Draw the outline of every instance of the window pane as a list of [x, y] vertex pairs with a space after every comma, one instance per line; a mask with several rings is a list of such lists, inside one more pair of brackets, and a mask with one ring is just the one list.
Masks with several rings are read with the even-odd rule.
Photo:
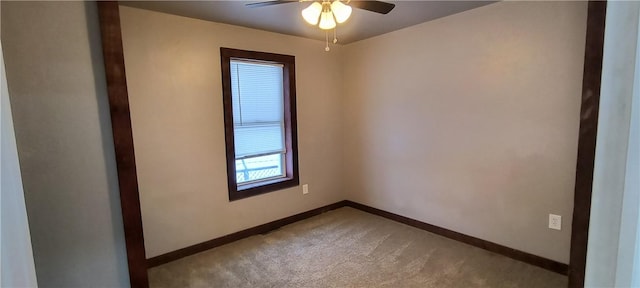
[[241, 184], [241, 183], [269, 178], [284, 177], [283, 153], [250, 158], [240, 160], [236, 160], [236, 173], [237, 183]]
[[284, 153], [283, 127], [279, 122], [274, 124], [268, 124], [253, 126], [237, 126], [234, 128], [235, 146], [235, 154], [236, 158], [244, 157], [253, 155], [257, 155], [273, 153]]
[[284, 141], [283, 66], [239, 61], [231, 61], [231, 71], [232, 100], [234, 124], [235, 152], [236, 158], [254, 155], [262, 155], [276, 152], [280, 153], [285, 151]]
[[231, 73], [234, 114], [234, 125], [250, 125], [254, 123], [267, 122], [281, 122], [284, 120], [283, 89], [283, 67], [279, 65], [258, 64], [235, 61], [231, 61]]
[[233, 112], [234, 126], [240, 123], [241, 116], [240, 118], [239, 92], [238, 69], [238, 65], [232, 61], [230, 66], [231, 80], [232, 102]]

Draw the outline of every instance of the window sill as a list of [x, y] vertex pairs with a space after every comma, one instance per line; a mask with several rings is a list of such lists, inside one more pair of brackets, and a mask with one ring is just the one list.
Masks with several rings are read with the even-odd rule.
[[284, 189], [294, 187], [299, 185], [299, 180], [296, 178], [279, 178], [265, 181], [259, 182], [243, 185], [238, 185], [236, 191], [230, 191], [229, 196], [229, 200], [233, 201], [262, 194]]

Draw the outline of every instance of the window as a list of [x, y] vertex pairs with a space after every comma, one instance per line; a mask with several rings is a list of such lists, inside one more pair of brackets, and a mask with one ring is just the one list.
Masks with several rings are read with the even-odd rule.
[[221, 61], [228, 182], [230, 200], [235, 200], [299, 185], [298, 175], [295, 88], [295, 56], [221, 48]]

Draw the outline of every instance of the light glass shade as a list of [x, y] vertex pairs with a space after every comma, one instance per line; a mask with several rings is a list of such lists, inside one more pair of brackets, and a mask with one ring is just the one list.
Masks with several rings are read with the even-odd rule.
[[302, 16], [306, 22], [312, 25], [317, 25], [318, 23], [319, 17], [322, 11], [322, 6], [321, 4], [317, 2], [313, 2], [312, 4], [301, 12]]
[[336, 23], [333, 16], [333, 14], [330, 10], [321, 13], [320, 21], [319, 26], [320, 29], [327, 30], [332, 29], [336, 27]]
[[342, 23], [346, 21], [350, 16], [353, 9], [349, 6], [344, 4], [339, 0], [335, 0], [331, 5], [331, 9], [334, 15], [336, 20], [338, 23]]

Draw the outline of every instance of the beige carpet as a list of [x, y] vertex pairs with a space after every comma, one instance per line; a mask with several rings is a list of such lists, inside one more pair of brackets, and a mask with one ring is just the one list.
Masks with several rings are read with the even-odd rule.
[[150, 269], [149, 276], [151, 287], [365, 287], [567, 287], [567, 277], [490, 252], [351, 208], [345, 207], [302, 221], [289, 225], [265, 235], [255, 236]]

